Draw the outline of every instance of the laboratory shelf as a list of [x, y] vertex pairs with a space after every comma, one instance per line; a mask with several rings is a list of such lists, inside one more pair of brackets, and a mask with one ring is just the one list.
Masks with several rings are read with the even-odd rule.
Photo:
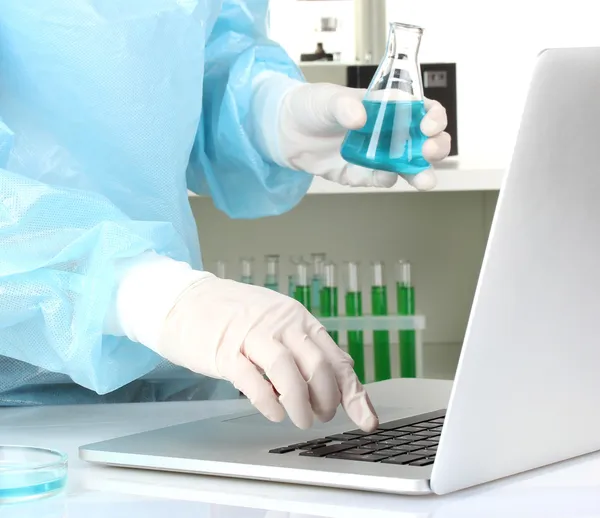
[[425, 330], [426, 322], [425, 316], [419, 315], [409, 316], [393, 315], [381, 316], [365, 315], [358, 317], [349, 316], [327, 317], [319, 317], [319, 320], [328, 331], [352, 331], [357, 330], [361, 331], [384, 330], [394, 331], [405, 330]]
[[[423, 377], [424, 368], [423, 333], [426, 327], [426, 318], [422, 315], [392, 315], [378, 316], [374, 315], [352, 316], [343, 316], [334, 317], [317, 317], [341, 348], [350, 354], [355, 361], [355, 368], [360, 380], [382, 380], [391, 377], [398, 377], [397, 371], [405, 377]], [[379, 365], [380, 373], [376, 373]]]

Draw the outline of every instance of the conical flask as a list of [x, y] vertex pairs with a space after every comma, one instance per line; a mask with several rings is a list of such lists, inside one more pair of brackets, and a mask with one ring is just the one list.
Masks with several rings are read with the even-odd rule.
[[416, 174], [428, 168], [430, 164], [422, 157], [422, 146], [426, 139], [421, 131], [420, 124], [425, 114], [423, 90], [418, 55], [423, 29], [417, 26], [398, 23], [390, 23], [386, 54], [380, 64], [363, 100], [367, 115], [367, 121], [363, 128], [349, 131], [344, 140], [341, 151], [342, 156], [347, 162], [372, 169], [394, 172], [400, 174]]

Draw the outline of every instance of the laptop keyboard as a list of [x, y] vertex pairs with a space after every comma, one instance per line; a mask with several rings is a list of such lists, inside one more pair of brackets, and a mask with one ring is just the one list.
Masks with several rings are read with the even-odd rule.
[[423, 467], [433, 464], [435, 457], [445, 417], [445, 410], [439, 411], [380, 424], [376, 431], [369, 433], [359, 430], [354, 430], [305, 442], [273, 449], [269, 452], [278, 455], [297, 453], [301, 456], [308, 457], [348, 460]]

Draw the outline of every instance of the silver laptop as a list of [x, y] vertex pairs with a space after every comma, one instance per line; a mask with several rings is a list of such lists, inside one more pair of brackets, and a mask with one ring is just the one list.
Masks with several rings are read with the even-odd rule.
[[500, 194], [454, 385], [439, 381], [396, 379], [368, 387], [382, 422], [374, 435], [358, 431], [341, 412], [332, 422], [301, 432], [289, 422], [274, 425], [255, 412], [203, 420], [84, 446], [79, 453], [85, 461], [121, 466], [405, 494], [444, 494], [600, 450], [600, 132], [600, 48], [547, 50], [540, 55], [535, 68], [511, 165]]

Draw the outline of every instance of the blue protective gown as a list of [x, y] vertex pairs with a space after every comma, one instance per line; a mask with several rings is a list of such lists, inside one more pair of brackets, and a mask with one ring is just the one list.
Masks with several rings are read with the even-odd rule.
[[0, 285], [0, 405], [215, 398], [230, 395], [229, 386], [170, 365], [144, 346], [120, 337], [103, 335], [103, 325], [115, 286], [114, 261], [151, 250], [202, 268], [196, 227], [187, 198], [187, 189], [211, 195], [217, 207], [233, 218], [252, 218], [283, 213], [298, 203], [309, 187], [310, 175], [283, 169], [265, 160], [253, 145], [248, 118], [252, 81], [261, 71], [275, 71], [301, 80], [299, 70], [281, 48], [266, 38], [267, 0], [1, 0], [0, 5]]

